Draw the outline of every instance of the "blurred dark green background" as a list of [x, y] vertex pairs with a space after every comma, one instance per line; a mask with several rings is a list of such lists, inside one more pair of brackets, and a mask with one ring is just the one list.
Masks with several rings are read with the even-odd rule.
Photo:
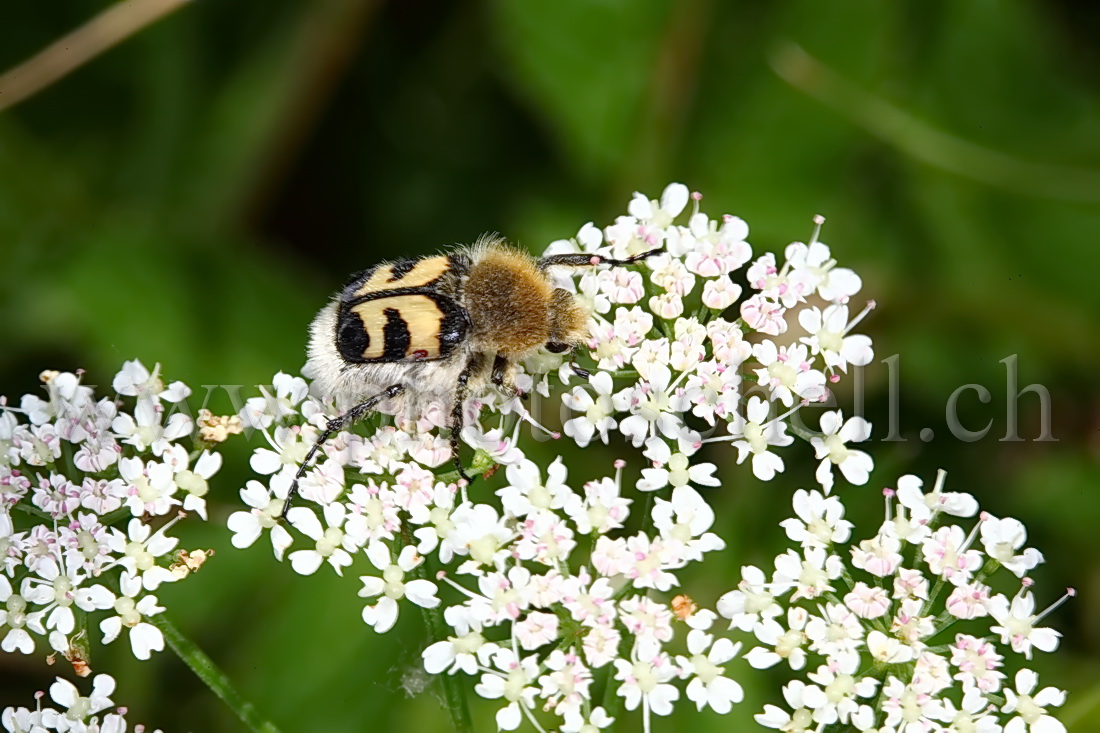
[[[536, 250], [590, 221], [607, 225], [637, 189], [655, 196], [672, 179], [703, 192], [706, 211], [745, 217], [757, 252], [808, 237], [815, 212], [829, 217], [823, 238], [843, 264], [857, 269], [879, 308], [865, 324], [880, 358], [900, 354], [900, 441], [873, 444], [877, 468], [868, 487], [843, 490], [869, 533], [882, 509], [878, 490], [904, 472], [950, 471], [949, 487], [974, 492], [989, 512], [1023, 518], [1049, 562], [1034, 573], [1044, 605], [1072, 584], [1080, 595], [1052, 617], [1067, 637], [1059, 655], [1035, 662], [1047, 682], [1072, 691], [1062, 716], [1074, 731], [1100, 730], [1100, 492], [1100, 393], [1095, 386], [1100, 337], [1100, 11], [1089, 1], [740, 2], [647, 0], [419, 2], [202, 0], [162, 21], [0, 117], [0, 392], [15, 396], [35, 388], [42, 368], [87, 368], [90, 383], [106, 384], [123, 360], [138, 357], [193, 385], [263, 383], [276, 371], [300, 369], [308, 320], [347, 273], [396, 254], [429, 252], [493, 229]], [[174, 619], [226, 668], [246, 696], [285, 730], [444, 729], [447, 719], [432, 696], [407, 697], [401, 679], [416, 684], [419, 618], [405, 611], [396, 632], [378, 638], [361, 623], [357, 576], [299, 578], [270, 558], [269, 544], [235, 552], [223, 525], [247, 472], [247, 446], [240, 442], [216, 483], [210, 524], [189, 529], [184, 544], [218, 550], [201, 574], [159, 593]], [[811, 451], [797, 445], [780, 480], [761, 486], [724, 451], [712, 455], [728, 485], [714, 495], [730, 553], [687, 579], [687, 591], [706, 604], [734, 585], [741, 563], [769, 563], [784, 539], [778, 526], [794, 488], [813, 484]], [[233, 731], [240, 725], [169, 652], [141, 664], [112, 647], [92, 661], [121, 680], [115, 698], [131, 707], [131, 718], [173, 731]], [[102, 0], [8, 1], [0, 9], [0, 70], [13, 66], [109, 5]], [[1018, 353], [1020, 386], [1039, 382], [1050, 391], [1055, 442], [1039, 442], [1037, 396], [1020, 398], [1020, 442], [1007, 442], [1004, 358]], [[775, 678], [742, 674], [749, 698], [729, 718], [683, 711], [663, 729], [738, 730], [765, 701], [779, 701]], [[40, 659], [1, 655], [2, 704], [24, 704], [52, 678]], [[959, 403], [964, 426], [994, 425], [986, 439], [966, 444], [947, 437], [944, 408], [953, 389], [972, 382], [987, 386], [994, 398], [984, 406], [969, 392]], [[877, 362], [866, 369], [864, 399], [878, 436], [887, 428], [887, 369]], [[480, 730], [492, 730], [491, 705], [476, 708]], [[595, 473], [620, 449], [592, 455]], [[929, 444], [916, 437], [924, 426], [938, 431]]]

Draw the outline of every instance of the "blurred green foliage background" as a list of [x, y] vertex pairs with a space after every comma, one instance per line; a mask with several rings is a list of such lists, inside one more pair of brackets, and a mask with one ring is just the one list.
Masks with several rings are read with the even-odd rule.
[[[637, 189], [654, 196], [672, 179], [705, 193], [704, 210], [747, 219], [757, 252], [809, 237], [813, 213], [829, 217], [823, 237], [842, 264], [856, 268], [879, 307], [865, 324], [880, 358], [900, 354], [898, 421], [904, 441], [874, 443], [877, 469], [869, 486], [844, 491], [868, 531], [882, 508], [878, 490], [906, 472], [950, 471], [949, 488], [972, 491], [991, 513], [1022, 517], [1048, 561], [1035, 574], [1041, 604], [1074, 585], [1080, 594], [1052, 617], [1067, 637], [1058, 657], [1035, 662], [1047, 682], [1071, 690], [1063, 717], [1074, 731], [1100, 730], [1100, 469], [1100, 286], [1100, 11], [1087, 0], [770, 2], [580, 0], [425, 3], [358, 0], [203, 0], [177, 12], [0, 117], [0, 391], [13, 397], [36, 388], [40, 370], [85, 368], [89, 383], [107, 384], [123, 360], [137, 357], [192, 385], [257, 385], [303, 365], [306, 324], [345, 274], [396, 254], [429, 252], [493, 229], [535, 250], [591, 221], [607, 225]], [[445, 729], [446, 717], [430, 691], [416, 697], [420, 622], [406, 612], [395, 632], [378, 638], [360, 622], [356, 575], [296, 577], [261, 544], [246, 552], [231, 549], [224, 523], [246, 478], [248, 447], [240, 440], [215, 484], [211, 521], [184, 538], [188, 547], [214, 547], [218, 554], [198, 576], [158, 593], [177, 623], [224, 665], [243, 693], [284, 730]], [[706, 604], [734, 585], [741, 563], [767, 563], [783, 544], [779, 527], [794, 488], [813, 484], [810, 450], [787, 451], [789, 472], [765, 486], [723, 451], [712, 454], [727, 485], [714, 496], [730, 551], [687, 579], [686, 590]], [[143, 664], [127, 657], [120, 642], [92, 659], [96, 669], [114, 674], [131, 719], [178, 731], [238, 731], [235, 719], [168, 651]], [[0, 69], [13, 66], [109, 5], [101, 0], [0, 5]], [[662, 729], [740, 730], [763, 703], [779, 700], [775, 677], [745, 673], [747, 700], [728, 718], [682, 710]], [[1055, 442], [1037, 442], [1039, 398], [1020, 397], [1020, 442], [1006, 442], [1005, 357], [1018, 353], [1020, 387], [1036, 382], [1049, 389]], [[40, 659], [0, 654], [0, 705], [25, 704], [53, 678]], [[970, 429], [994, 421], [988, 437], [972, 444], [953, 440], [944, 428], [947, 397], [968, 382], [985, 385], [994, 397], [984, 406], [970, 393], [960, 400], [960, 419]], [[887, 367], [877, 361], [864, 372], [866, 411], [881, 438], [889, 419]], [[492, 706], [475, 707], [479, 730], [492, 730]], [[601, 467], [619, 448], [585, 454]], [[930, 443], [916, 437], [927, 426], [939, 433]], [[223, 392], [211, 406], [229, 410]]]

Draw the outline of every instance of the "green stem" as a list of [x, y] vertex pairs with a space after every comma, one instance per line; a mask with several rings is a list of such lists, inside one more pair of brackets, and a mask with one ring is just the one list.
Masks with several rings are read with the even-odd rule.
[[226, 674], [193, 642], [189, 639], [162, 613], [146, 619], [161, 630], [169, 646], [184, 663], [228, 706], [233, 710], [249, 730], [259, 733], [278, 733], [278, 728], [273, 724], [263, 719], [252, 704], [244, 699], [231, 684]]
[[[462, 688], [462, 682], [454, 675], [444, 671], [438, 677], [443, 689], [443, 695], [454, 733], [472, 733], [473, 727], [466, 697]], [[431, 642], [441, 641], [450, 636], [439, 605], [433, 608], [421, 607], [426, 629]], [[425, 557], [423, 562], [416, 566], [412, 571], [415, 578], [432, 580], [429, 565], [429, 558]], [[413, 545], [407, 524], [402, 530], [401, 539], [403, 545]], [[478, 465], [478, 455], [475, 455], [474, 466]]]
[[36, 518], [49, 522], [53, 521], [53, 517], [48, 513], [32, 505], [22, 502], [13, 505], [13, 509], [24, 513]]
[[616, 681], [614, 677], [615, 670], [613, 665], [608, 665], [606, 683], [602, 698], [601, 705], [606, 713], [611, 717], [618, 718], [624, 698], [616, 694]]
[[[472, 721], [462, 683], [457, 676], [444, 671], [438, 677], [442, 685], [444, 699], [451, 722], [451, 730], [455, 733], [472, 733], [473, 729]], [[432, 642], [445, 640], [449, 635], [439, 606], [432, 608], [421, 608], [429, 635]], [[418, 578], [427, 578], [427, 559], [413, 571]]]

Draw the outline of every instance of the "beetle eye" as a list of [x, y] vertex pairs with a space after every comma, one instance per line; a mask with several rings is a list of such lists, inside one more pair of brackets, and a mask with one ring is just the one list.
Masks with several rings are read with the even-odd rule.
[[562, 353], [568, 350], [570, 347], [568, 344], [556, 342], [548, 342], [545, 347], [549, 352], [557, 354], [558, 353]]

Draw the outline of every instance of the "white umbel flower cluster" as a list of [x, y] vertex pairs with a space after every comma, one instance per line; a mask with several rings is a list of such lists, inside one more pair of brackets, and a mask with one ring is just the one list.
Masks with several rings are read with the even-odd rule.
[[[1028, 573], [1044, 559], [1037, 550], [1025, 547], [1028, 535], [1019, 520], [980, 513], [972, 495], [944, 491], [945, 474], [941, 471], [932, 490], [926, 493], [919, 478], [907, 474], [886, 492], [886, 516], [874, 535], [856, 541], [839, 497], [799, 489], [793, 500], [795, 516], [781, 523], [796, 547], [777, 557], [771, 575], [756, 567], [745, 567], [740, 585], [719, 599], [718, 611], [733, 627], [752, 634], [756, 644], [744, 657], [755, 668], [785, 667], [806, 675], [783, 686], [784, 706], [769, 705], [755, 718], [762, 725], [787, 732], [828, 729], [831, 725], [862, 731], [918, 733], [956, 731], [1056, 733], [1065, 729], [1047, 710], [1064, 703], [1065, 693], [1049, 686], [1037, 692], [1036, 672], [1022, 666], [1010, 681], [1009, 672], [1035, 653], [1055, 651], [1061, 635], [1041, 622], [1053, 607], [1037, 613]], [[1014, 580], [1018, 589], [1010, 597], [992, 588]]]
[[[42, 707], [43, 693], [39, 693], [36, 707], [32, 710], [24, 707], [7, 707], [0, 714], [0, 723], [6, 731], [17, 733], [46, 733], [53, 730], [62, 733], [125, 733], [129, 729], [125, 717], [128, 711], [122, 707], [116, 707], [110, 697], [114, 692], [117, 683], [111, 675], [99, 674], [92, 681], [90, 692], [84, 697], [76, 685], [60, 677], [50, 686], [49, 693], [54, 707]], [[133, 727], [134, 733], [145, 733], [146, 727], [139, 724]], [[159, 729], [150, 733], [161, 733]]]
[[[184, 516], [197, 515], [205, 520], [208, 481], [221, 467], [221, 456], [191, 438], [196, 426], [184, 403], [191, 390], [180, 381], [165, 385], [157, 367], [151, 372], [138, 361], [131, 361], [114, 377], [112, 397], [97, 397], [79, 373], [43, 372], [44, 396], [25, 394], [17, 407], [0, 398], [0, 650], [32, 655], [45, 640], [50, 652], [61, 652], [81, 674], [87, 674], [88, 636], [80, 628], [98, 628], [105, 644], [125, 635], [136, 658], [145, 659], [164, 648], [163, 633], [149, 620], [164, 610], [154, 593], [161, 584], [181, 580], [205, 561], [207, 552], [181, 550], [172, 528]], [[239, 421], [205, 417], [203, 428], [218, 423], [223, 434], [234, 432]]]
[[[620, 433], [633, 458], [608, 465], [569, 465], [562, 456], [542, 467], [528, 457], [520, 428], [538, 424], [521, 401], [492, 393], [471, 399], [463, 440], [476, 451], [470, 473], [504, 473], [504, 485], [493, 494], [479, 482], [470, 490], [451, 469], [444, 416], [433, 414], [373, 419], [329, 439], [299, 485], [302, 498], [281, 523], [282, 502], [301, 461], [332, 413], [297, 376], [278, 374], [269, 393], [249, 401], [240, 416], [266, 437], [251, 463], [258, 476], [240, 492], [248, 508], [229, 517], [236, 547], [248, 547], [267, 531], [275, 555], [303, 575], [325, 568], [360, 577], [364, 621], [380, 633], [395, 626], [408, 602], [441, 620], [431, 626], [446, 632], [426, 643], [422, 658], [429, 673], [472, 676], [477, 695], [500, 702], [497, 725], [510, 731], [526, 720], [537, 730], [590, 731], [609, 725], [619, 707], [642, 710], [647, 731], [652, 715], [667, 715], [679, 701], [725, 714], [743, 693], [727, 670], [740, 647], [715, 631], [715, 612], [699, 609], [680, 590], [680, 570], [725, 547], [704, 492], [722, 482], [704, 453], [723, 448], [764, 480], [784, 471], [783, 450], [794, 441], [786, 421], [795, 410], [828, 399], [828, 385], [873, 357], [869, 338], [852, 332], [862, 315], [851, 317], [847, 301], [861, 288], [860, 278], [834, 261], [819, 239], [788, 245], [781, 261], [771, 254], [754, 257], [745, 222], [735, 216], [708, 217], [684, 185], [671, 184], [657, 201], [637, 194], [622, 217], [603, 230], [587, 223], [573, 239], [553, 242], [545, 253], [586, 252], [620, 259], [659, 247], [664, 252], [632, 267], [597, 268], [559, 281], [590, 309], [590, 382], [581, 385], [561, 355], [542, 353], [524, 363], [519, 388], [550, 398], [552, 380], [565, 384], [563, 433], [582, 448]], [[869, 456], [846, 445], [869, 438], [870, 425], [834, 412], [823, 418], [812, 449], [824, 463], [819, 475], [828, 492], [835, 466], [848, 483], [864, 483], [871, 468]]]

